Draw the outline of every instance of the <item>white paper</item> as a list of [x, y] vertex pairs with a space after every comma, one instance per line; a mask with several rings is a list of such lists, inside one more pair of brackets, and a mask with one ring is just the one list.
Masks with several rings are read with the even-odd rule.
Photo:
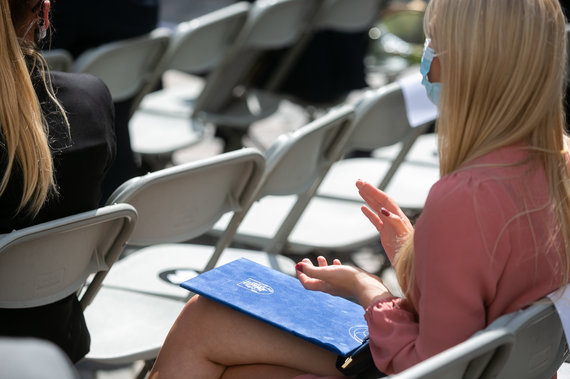
[[554, 304], [561, 321], [565, 333], [566, 339], [570, 341], [570, 285], [567, 285], [564, 293], [561, 298], [560, 294], [563, 289], [560, 289], [548, 295], [550, 299]]
[[416, 127], [424, 124], [436, 118], [438, 113], [437, 108], [428, 98], [425, 89], [421, 83], [422, 75], [419, 73], [408, 75], [398, 80], [403, 92], [406, 107], [407, 117], [411, 127]]

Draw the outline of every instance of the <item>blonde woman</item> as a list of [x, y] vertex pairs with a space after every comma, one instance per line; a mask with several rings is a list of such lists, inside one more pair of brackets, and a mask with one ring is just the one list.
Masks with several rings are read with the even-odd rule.
[[[36, 48], [49, 27], [50, 2], [46, 0], [0, 0], [0, 233], [5, 233], [41, 222], [96, 208], [99, 203], [103, 176], [114, 158], [115, 150], [112, 101], [105, 84], [93, 76], [53, 72], [48, 75]], [[73, 295], [56, 303], [37, 308], [17, 309], [0, 309], [0, 335], [19, 336], [33, 336], [50, 340], [60, 346], [76, 362], [88, 352], [90, 340], [78, 299]]]
[[[438, 129], [441, 178], [431, 189], [423, 211], [414, 228], [395, 202], [369, 184], [358, 181], [357, 188], [368, 205], [363, 211], [380, 233], [382, 243], [395, 269], [405, 297], [399, 298], [392, 295], [379, 278], [336, 261], [331, 266], [321, 257], [316, 267], [307, 259], [297, 265], [298, 278], [306, 288], [356, 298], [364, 308], [370, 334], [371, 355], [378, 370], [387, 374], [399, 372], [464, 340], [502, 315], [525, 307], [568, 282], [570, 247], [570, 190], [567, 148], [565, 144], [562, 94], [565, 83], [565, 20], [557, 0], [430, 0], [425, 17], [426, 43], [421, 69], [427, 94], [439, 107]], [[289, 378], [298, 375], [339, 375], [332, 354], [200, 297], [194, 297], [179, 316], [164, 344], [150, 378], [194, 377], [199, 378]]]

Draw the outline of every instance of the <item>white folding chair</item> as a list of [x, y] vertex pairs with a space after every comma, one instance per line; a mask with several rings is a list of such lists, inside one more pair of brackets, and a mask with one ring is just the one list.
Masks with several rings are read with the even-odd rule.
[[[86, 318], [93, 336], [91, 350], [85, 359], [92, 363], [121, 364], [141, 360], [151, 363], [156, 357], [169, 329], [191, 294], [177, 285], [182, 281], [216, 265], [241, 257], [247, 258], [294, 275], [294, 262], [288, 258], [250, 250], [227, 248], [241, 218], [241, 213], [250, 203], [264, 171], [265, 163], [263, 156], [255, 149], [248, 148], [161, 170], [127, 181], [115, 191], [108, 201], [129, 203], [135, 207], [139, 215], [137, 225], [128, 243], [136, 250], [116, 263], [94, 304], [86, 313]], [[234, 212], [233, 220], [214, 246], [184, 242], [204, 234], [225, 212]]]
[[[356, 179], [362, 179], [386, 188], [398, 200], [406, 200], [402, 195], [407, 193], [414, 202], [403, 206], [422, 206], [431, 184], [439, 177], [438, 167], [413, 166], [404, 160], [415, 139], [429, 124], [411, 128], [407, 118], [401, 90], [396, 82], [380, 89], [369, 91], [356, 105], [352, 131], [342, 151], [347, 152], [357, 148], [371, 150], [380, 146], [389, 146], [399, 141], [405, 141], [404, 145], [389, 159], [357, 158], [344, 159], [334, 163], [318, 187], [316, 194], [303, 207], [299, 206], [293, 221], [286, 218], [296, 200], [295, 196], [266, 196], [254, 205], [240, 225], [234, 240], [276, 253], [286, 252], [302, 255], [317, 251], [323, 254], [330, 252], [343, 255], [350, 254], [358, 249], [378, 243], [378, 234], [361, 212], [362, 199], [358, 195], [355, 185]], [[400, 184], [410, 171], [414, 174], [407, 183], [411, 181], [409, 189]], [[218, 222], [212, 232], [218, 232], [224, 228], [224, 222]], [[424, 176], [420, 182], [418, 172]]]
[[136, 212], [132, 206], [125, 204], [116, 204], [32, 226], [4, 234], [0, 238], [0, 308], [24, 308], [40, 306], [60, 300], [72, 294], [81, 292], [80, 302], [84, 309], [89, 305], [97, 293], [103, 279], [121, 252], [136, 220]]
[[169, 122], [173, 122], [174, 117], [182, 118], [188, 124], [188, 117], [211, 123], [225, 131], [227, 136], [235, 134], [230, 140], [226, 151], [241, 146], [241, 136], [253, 122], [266, 118], [277, 110], [280, 103], [280, 97], [260, 96], [250, 88], [249, 78], [255, 72], [260, 58], [264, 52], [286, 47], [295, 44], [307, 28], [310, 20], [321, 0], [259, 0], [252, 4], [242, 28], [236, 33], [233, 42], [228, 49], [226, 40], [224, 57], [208, 74], [203, 88], [197, 94], [194, 88], [175, 88], [147, 95], [140, 107], [143, 111], [133, 122], [147, 123], [142, 117], [149, 117], [149, 123], [157, 124], [158, 120], [156, 113], [166, 111], [171, 115]]
[[373, 151], [372, 157], [350, 158], [337, 162], [331, 169], [318, 191], [319, 196], [340, 199], [362, 200], [354, 189], [354, 183], [358, 178], [371, 183], [390, 194], [402, 209], [416, 212], [422, 210], [430, 188], [439, 178], [439, 165], [437, 153], [437, 138], [435, 134], [425, 134], [426, 130], [435, 122], [435, 118], [413, 128], [408, 119], [401, 85], [397, 81], [375, 90], [368, 92], [361, 100], [357, 108], [357, 126], [347, 146], [347, 152], [354, 150]]
[[170, 36], [166, 31], [158, 29], [151, 33], [134, 38], [110, 42], [84, 52], [75, 61], [71, 71], [92, 74], [102, 79], [109, 89], [114, 103], [141, 96], [143, 89], [149, 89], [145, 86], [154, 76], [158, 63], [168, 47]]
[[[134, 114], [129, 125], [132, 149], [141, 155], [147, 164], [155, 169], [164, 168], [171, 160], [172, 154], [178, 150], [193, 145], [202, 139], [206, 125], [204, 121], [193, 116], [194, 104], [204, 85], [203, 80], [197, 80], [198, 85], [185, 84], [155, 91], [145, 90], [140, 107]], [[197, 76], [212, 71], [223, 59], [245, 21], [250, 7], [248, 2], [239, 2], [186, 22], [180, 23], [172, 33], [171, 42], [152, 78], [147, 85], [148, 89], [153, 89], [167, 70], [176, 70]]]
[[41, 53], [45, 59], [50, 70], [55, 71], [59, 71], [66, 72], [70, 71], [73, 65], [73, 58], [70, 52], [64, 49], [52, 49], [50, 50], [42, 50]]
[[[308, 130], [335, 118], [344, 113], [343, 119], [334, 122], [342, 128], [342, 140], [335, 142], [334, 154], [327, 153], [325, 161], [316, 160], [319, 154], [315, 149], [316, 144], [307, 142], [299, 145], [290, 157], [280, 162], [281, 157], [271, 158], [281, 142], [287, 140], [288, 136], [281, 136], [267, 152], [268, 159], [279, 163], [267, 174], [256, 201], [248, 211], [233, 240], [276, 254], [292, 243], [292, 235], [312, 238], [316, 235], [329, 240], [337, 240], [336, 230], [326, 230], [322, 226], [331, 222], [315, 212], [310, 213], [316, 216], [313, 224], [303, 224], [308, 229], [302, 229], [299, 225], [310, 210], [305, 208], [310, 207], [314, 200], [314, 195], [323, 178], [333, 163], [341, 157], [344, 145], [352, 132], [354, 125], [352, 121], [353, 107], [346, 105], [331, 110], [311, 123], [294, 132], [300, 136]], [[346, 224], [348, 232], [361, 236], [367, 225], [362, 218], [358, 218], [356, 225]], [[214, 227], [210, 233], [216, 235], [226, 228], [227, 217], [223, 217]], [[305, 181], [302, 188], [297, 184], [304, 173], [313, 172], [313, 179], [309, 182]], [[304, 240], [295, 240], [296, 247], [303, 251], [310, 250]], [[335, 216], [341, 218], [344, 210], [339, 207]], [[321, 136], [317, 135], [313, 138], [323, 138], [321, 131]], [[304, 140], [311, 141], [306, 136]]]
[[406, 370], [390, 377], [395, 379], [430, 378], [492, 378], [507, 379], [514, 378], [527, 379], [552, 377], [568, 356], [568, 347], [560, 319], [552, 302], [545, 297], [527, 308], [500, 317], [483, 330], [469, 339]]

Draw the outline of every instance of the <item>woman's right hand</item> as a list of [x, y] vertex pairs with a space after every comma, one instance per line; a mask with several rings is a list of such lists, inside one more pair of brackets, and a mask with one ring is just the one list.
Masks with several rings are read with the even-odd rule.
[[330, 266], [324, 257], [320, 256], [317, 259], [318, 266], [314, 266], [312, 262], [306, 258], [301, 262], [296, 265], [296, 270], [297, 276], [303, 286], [309, 290], [325, 292], [332, 295], [358, 299], [359, 302], [365, 309], [372, 304], [384, 298], [393, 296], [379, 277], [363, 270], [349, 265], [344, 265], [336, 258]]
[[385, 193], [374, 186], [364, 181], [358, 180], [356, 184], [360, 195], [368, 205], [361, 208], [362, 211], [379, 232], [383, 247], [391, 263], [394, 264], [394, 257], [396, 253], [409, 236], [413, 229], [411, 222], [392, 198]]

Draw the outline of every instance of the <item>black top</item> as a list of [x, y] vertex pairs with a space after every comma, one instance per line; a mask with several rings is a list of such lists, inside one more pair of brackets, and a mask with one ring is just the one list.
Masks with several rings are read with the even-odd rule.
[[55, 177], [59, 193], [50, 197], [34, 220], [24, 214], [15, 215], [21, 192], [20, 174], [16, 173], [10, 181], [6, 191], [0, 198], [0, 233], [5, 233], [12, 230], [97, 208], [101, 197], [101, 183], [105, 173], [115, 157], [115, 150], [113, 110], [110, 94], [101, 80], [91, 75], [53, 72], [53, 82], [56, 95], [66, 111], [70, 126], [68, 131], [61, 115], [47, 96], [41, 84], [37, 86], [36, 90], [49, 125], [49, 139], [54, 161]]
[[[11, 178], [6, 191], [0, 198], [0, 232], [4, 233], [42, 222], [97, 208], [101, 194], [101, 183], [105, 173], [115, 157], [114, 117], [111, 97], [107, 88], [99, 78], [86, 74], [76, 74], [53, 72], [53, 83], [57, 96], [67, 113], [70, 129], [64, 124], [62, 117], [50, 100], [41, 84], [36, 85], [36, 91], [49, 125], [49, 139], [54, 161], [56, 183], [59, 189], [58, 194], [51, 196], [35, 218], [15, 213], [20, 198], [21, 176], [16, 172]], [[49, 340], [57, 344], [75, 363], [89, 352], [90, 338], [81, 308], [76, 296], [72, 295], [55, 303], [40, 307], [21, 309], [0, 309], [0, 335], [17, 336], [32, 336]], [[0, 149], [0, 165], [4, 160], [1, 155], [6, 153]]]

